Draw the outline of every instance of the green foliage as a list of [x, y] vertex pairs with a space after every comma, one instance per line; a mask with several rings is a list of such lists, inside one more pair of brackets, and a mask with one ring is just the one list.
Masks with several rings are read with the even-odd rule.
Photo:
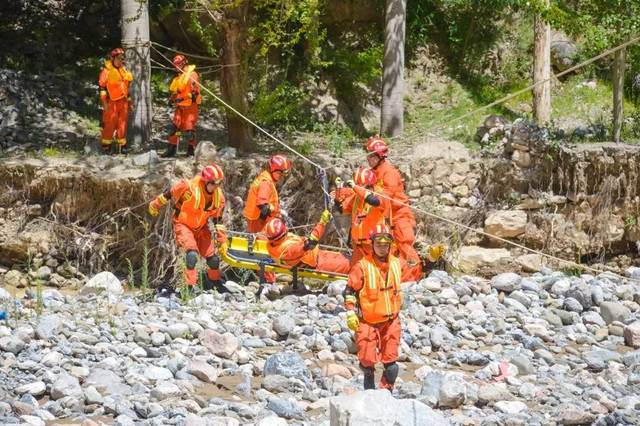
[[382, 65], [384, 50], [383, 41], [373, 38], [366, 40], [358, 40], [354, 33], [345, 34], [342, 43], [333, 50], [326, 52], [326, 60], [329, 72], [333, 75], [336, 85], [341, 97], [348, 100], [353, 104], [369, 98], [370, 94], [366, 89], [378, 85], [382, 75]]
[[267, 126], [281, 125], [291, 130], [297, 125], [301, 124], [301, 118], [299, 112], [305, 101], [305, 94], [302, 89], [287, 82], [283, 81], [271, 90], [267, 90], [267, 87], [260, 87], [258, 92], [255, 97], [251, 110], [251, 114], [254, 119], [260, 123]]

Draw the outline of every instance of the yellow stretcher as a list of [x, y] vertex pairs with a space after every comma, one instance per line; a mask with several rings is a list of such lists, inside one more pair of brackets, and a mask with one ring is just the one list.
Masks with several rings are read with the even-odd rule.
[[264, 281], [264, 272], [271, 272], [287, 274], [293, 276], [294, 284], [297, 284], [297, 278], [312, 278], [327, 281], [331, 281], [341, 279], [346, 279], [348, 275], [330, 272], [321, 272], [310, 268], [292, 267], [281, 263], [270, 257], [267, 247], [267, 240], [257, 239], [250, 234], [247, 236], [236, 236], [232, 235], [228, 236], [228, 243], [220, 248], [220, 255], [223, 260], [232, 267], [258, 271], [261, 281]]

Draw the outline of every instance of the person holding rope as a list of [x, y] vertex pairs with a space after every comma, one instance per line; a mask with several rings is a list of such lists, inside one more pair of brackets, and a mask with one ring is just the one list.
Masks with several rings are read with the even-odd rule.
[[351, 213], [351, 231], [350, 238], [353, 251], [351, 265], [355, 265], [360, 259], [371, 253], [371, 242], [369, 235], [376, 225], [385, 224], [390, 212], [390, 205], [389, 201], [372, 193], [376, 182], [375, 174], [371, 169], [361, 168], [356, 171], [352, 180], [347, 181], [345, 189], [340, 178], [336, 179], [337, 188], [334, 195], [336, 208], [344, 214]]
[[128, 121], [128, 115], [132, 107], [129, 97], [129, 86], [134, 77], [132, 73], [124, 67], [124, 51], [121, 47], [111, 50], [110, 60], [106, 60], [99, 75], [98, 84], [100, 91], [100, 98], [103, 110], [102, 115], [101, 148], [105, 154], [111, 154], [114, 135], [116, 140], [117, 148], [115, 152], [126, 154], [127, 150], [126, 136]]
[[[274, 218], [279, 218], [283, 216], [283, 212], [281, 208], [276, 184], [284, 179], [291, 171], [292, 165], [289, 159], [283, 155], [274, 155], [267, 161], [267, 166], [252, 182], [249, 188], [243, 211], [243, 215], [247, 221], [247, 231], [250, 233], [259, 233], [263, 231], [268, 221]], [[269, 283], [275, 283], [275, 273], [271, 272], [264, 272], [265, 281]]]
[[[205, 258], [208, 269], [204, 287], [206, 291], [221, 283], [220, 260], [217, 249], [227, 241], [226, 231], [222, 222], [225, 200], [221, 187], [224, 176], [222, 169], [217, 164], [212, 164], [205, 167], [200, 173], [190, 180], [182, 180], [166, 190], [149, 203], [149, 213], [154, 217], [158, 215], [160, 209], [173, 199], [174, 206], [173, 224], [177, 245], [185, 251], [185, 280], [190, 289], [194, 288], [198, 281], [196, 267], [199, 255]], [[210, 220], [215, 224], [216, 237], [214, 242], [209, 227]]]
[[167, 150], [162, 155], [163, 158], [168, 158], [175, 157], [179, 141], [180, 136], [184, 136], [188, 143], [187, 156], [193, 156], [197, 145], [196, 134], [196, 125], [199, 113], [198, 109], [202, 99], [200, 92], [200, 82], [198, 73], [195, 70], [195, 65], [189, 65], [186, 57], [178, 53], [173, 59], [172, 63], [178, 74], [173, 79], [169, 87], [170, 95], [169, 104], [175, 106], [175, 111], [170, 129], [170, 133]]
[[391, 252], [393, 236], [389, 227], [383, 224], [377, 224], [369, 235], [373, 250], [351, 268], [344, 292], [345, 307], [347, 311], [346, 319], [348, 328], [356, 333], [357, 354], [364, 377], [364, 389], [375, 389], [375, 365], [379, 362], [383, 362], [384, 370], [379, 384], [380, 388], [392, 391], [399, 371], [397, 363], [401, 334], [401, 327], [399, 315], [402, 303], [401, 284], [403, 271], [406, 267], [406, 262], [394, 256]]
[[265, 232], [269, 241], [267, 245], [270, 257], [291, 267], [301, 266], [300, 267], [313, 269], [319, 272], [330, 272], [344, 274], [348, 274], [350, 267], [350, 258], [341, 253], [322, 250], [317, 246], [324, 233], [326, 225], [331, 219], [331, 213], [327, 210], [323, 210], [320, 219], [313, 229], [310, 235], [306, 238], [287, 232], [287, 226], [281, 218], [273, 218], [266, 225]]

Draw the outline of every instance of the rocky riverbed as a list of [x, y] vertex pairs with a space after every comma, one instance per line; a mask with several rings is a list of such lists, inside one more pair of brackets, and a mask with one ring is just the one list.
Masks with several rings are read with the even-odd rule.
[[417, 283], [405, 283], [400, 378], [392, 396], [386, 391], [361, 392], [361, 379], [351, 333], [346, 329], [341, 293], [345, 282], [332, 282], [319, 292], [292, 295], [289, 286], [263, 293], [256, 301], [257, 283], [241, 286], [229, 280], [224, 291], [201, 294], [188, 301], [178, 298], [125, 292], [117, 278], [106, 271], [91, 278], [77, 294], [65, 295], [54, 289], [27, 288], [25, 296], [17, 299], [0, 287], [0, 303], [10, 316], [0, 323], [0, 424], [235, 425], [392, 425], [519, 425], [638, 424], [640, 420], [640, 284], [640, 269], [630, 267], [627, 280], [609, 274], [569, 276], [546, 269], [527, 278], [510, 272], [487, 279], [468, 276], [453, 277], [439, 270]]

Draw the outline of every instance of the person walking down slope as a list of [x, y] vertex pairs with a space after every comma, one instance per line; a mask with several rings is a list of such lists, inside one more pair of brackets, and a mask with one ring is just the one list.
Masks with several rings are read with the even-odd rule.
[[[274, 218], [283, 216], [276, 184], [283, 181], [290, 172], [292, 167], [290, 160], [285, 155], [274, 155], [268, 161], [266, 167], [252, 182], [249, 188], [243, 211], [243, 215], [247, 221], [247, 231], [250, 233], [259, 233], [263, 231], [268, 221]], [[275, 283], [276, 275], [272, 272], [265, 272], [264, 277], [265, 281], [271, 284]]]
[[308, 238], [303, 237], [287, 232], [287, 226], [281, 218], [273, 218], [266, 225], [265, 232], [269, 241], [267, 245], [270, 256], [274, 259], [289, 266], [313, 269], [320, 272], [329, 272], [347, 274], [350, 268], [350, 259], [343, 254], [319, 249], [318, 244], [324, 233], [326, 225], [331, 218], [331, 213], [325, 209]]
[[100, 91], [100, 98], [103, 110], [102, 117], [101, 148], [106, 155], [112, 153], [112, 147], [115, 135], [116, 148], [115, 152], [126, 154], [128, 149], [126, 138], [129, 111], [133, 108], [129, 98], [129, 86], [133, 78], [133, 74], [127, 70], [124, 64], [124, 51], [121, 47], [111, 50], [110, 60], [106, 60], [98, 78], [98, 83]]
[[404, 261], [391, 254], [391, 246], [393, 239], [390, 228], [386, 225], [377, 225], [371, 233], [372, 251], [354, 265], [350, 272], [344, 294], [347, 324], [348, 328], [356, 333], [357, 354], [364, 377], [364, 389], [375, 389], [375, 364], [382, 361], [384, 369], [379, 385], [383, 389], [393, 390], [399, 369], [397, 363], [401, 334], [401, 325], [399, 315], [402, 303], [401, 284], [401, 276], [406, 265]]
[[175, 157], [180, 137], [181, 135], [188, 141], [187, 156], [193, 156], [195, 152], [195, 148], [197, 144], [196, 135], [196, 125], [198, 120], [199, 110], [199, 106], [202, 100], [200, 92], [200, 81], [198, 73], [195, 70], [195, 65], [189, 65], [186, 57], [182, 55], [176, 55], [172, 61], [177, 73], [176, 77], [174, 77], [169, 87], [170, 95], [169, 104], [175, 106], [175, 111], [170, 128], [170, 134], [168, 138], [168, 146], [166, 151], [162, 155], [163, 158]]
[[[154, 217], [158, 215], [160, 209], [171, 201], [174, 203], [173, 224], [177, 245], [185, 251], [185, 282], [192, 289], [198, 282], [196, 267], [199, 255], [205, 258], [208, 268], [204, 288], [209, 289], [221, 284], [220, 259], [218, 252], [219, 247], [227, 242], [226, 230], [222, 222], [225, 200], [221, 187], [224, 177], [222, 169], [216, 163], [207, 166], [197, 175], [190, 180], [181, 180], [151, 201], [149, 205], [149, 213]], [[214, 242], [209, 226], [209, 220], [215, 225], [216, 237]]]

